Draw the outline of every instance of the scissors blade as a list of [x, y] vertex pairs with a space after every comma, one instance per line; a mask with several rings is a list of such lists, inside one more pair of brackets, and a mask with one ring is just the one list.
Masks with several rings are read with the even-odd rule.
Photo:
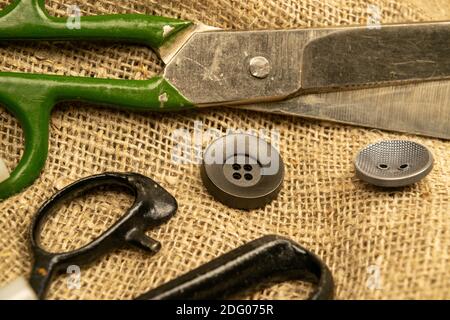
[[415, 134], [450, 140], [450, 81], [436, 81], [400, 86], [384, 87], [347, 91], [323, 93], [302, 95], [289, 100], [279, 102], [242, 106], [246, 109], [274, 113], [291, 115], [368, 127]]
[[450, 79], [450, 22], [441, 23], [428, 23], [404, 25], [390, 25], [382, 27], [346, 28], [316, 38], [306, 44], [303, 53], [302, 68], [302, 92], [319, 92], [352, 89], [364, 87], [381, 87], [434, 80]]
[[167, 66], [171, 61], [177, 54], [181, 49], [189, 40], [193, 36], [198, 33], [209, 31], [217, 31], [221, 29], [199, 23], [195, 23], [188, 27], [178, 33], [176, 37], [173, 37], [163, 44], [160, 48], [156, 50], [157, 53], [161, 59]]
[[[449, 93], [450, 71], [450, 22], [436, 22], [397, 25], [345, 27], [265, 31], [210, 31], [193, 34], [180, 48], [167, 65], [164, 76], [189, 100], [199, 107], [215, 106], [230, 106], [330, 120], [375, 128], [386, 129], [449, 139], [448, 119], [450, 112]], [[259, 62], [252, 66], [253, 61]]]

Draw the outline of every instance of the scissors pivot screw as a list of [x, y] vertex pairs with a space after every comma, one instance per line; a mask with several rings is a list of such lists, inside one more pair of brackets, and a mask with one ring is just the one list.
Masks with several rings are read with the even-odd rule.
[[270, 62], [267, 58], [260, 56], [259, 56], [252, 58], [250, 61], [250, 73], [256, 78], [262, 79], [266, 78], [269, 74], [271, 70]]

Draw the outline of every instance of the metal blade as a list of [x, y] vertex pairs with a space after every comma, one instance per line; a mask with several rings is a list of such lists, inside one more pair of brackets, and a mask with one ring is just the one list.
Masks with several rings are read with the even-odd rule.
[[199, 107], [218, 106], [231, 106], [321, 119], [450, 139], [449, 119], [450, 111], [450, 22], [386, 25], [376, 29], [365, 26], [271, 31], [214, 31], [193, 33], [182, 45], [167, 65], [164, 75], [185, 97]]
[[434, 80], [450, 79], [450, 23], [436, 23], [434, 24], [414, 24], [407, 26], [387, 26], [376, 29], [365, 28], [341, 30], [316, 39], [308, 43], [305, 47], [303, 55], [302, 72], [302, 91], [317, 92], [360, 88], [365, 87], [376, 87]]
[[251, 109], [265, 112], [285, 114], [317, 119], [326, 120], [356, 125], [428, 136], [445, 139], [450, 139], [450, 81], [438, 81], [398, 86], [316, 94], [303, 95], [290, 100], [274, 103], [260, 104], [244, 106], [247, 109]]
[[202, 33], [208, 31], [216, 31], [221, 29], [214, 27], [206, 25], [199, 23], [197, 23], [179, 32], [176, 37], [174, 37], [168, 41], [161, 47], [156, 51], [165, 64], [167, 65], [179, 51], [189, 40], [192, 36], [198, 33]]

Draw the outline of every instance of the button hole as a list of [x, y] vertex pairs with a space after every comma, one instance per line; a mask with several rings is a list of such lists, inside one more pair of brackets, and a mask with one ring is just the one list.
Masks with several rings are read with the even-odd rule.
[[241, 174], [236, 172], [236, 173], [233, 174], [233, 178], [237, 180], [240, 180], [242, 178]]
[[253, 179], [253, 176], [250, 174], [245, 174], [244, 176], [247, 181], [249, 181]]

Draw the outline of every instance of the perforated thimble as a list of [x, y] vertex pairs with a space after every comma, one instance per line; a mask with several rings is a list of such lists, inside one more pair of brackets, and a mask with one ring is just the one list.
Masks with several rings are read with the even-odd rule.
[[401, 187], [410, 185], [419, 181], [429, 174], [433, 167], [434, 159], [432, 154], [427, 147], [413, 141], [397, 140], [388, 140], [369, 145], [360, 151], [355, 161], [356, 175], [362, 180], [374, 185], [384, 187]]

